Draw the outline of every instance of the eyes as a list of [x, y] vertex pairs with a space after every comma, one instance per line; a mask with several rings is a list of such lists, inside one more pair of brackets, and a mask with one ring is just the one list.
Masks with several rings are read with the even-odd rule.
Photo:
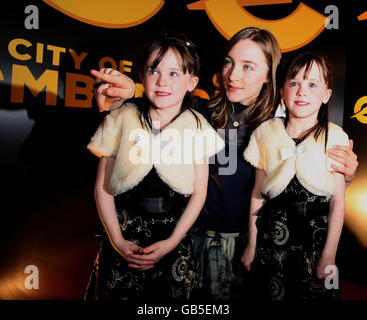
[[[300, 84], [298, 82], [294, 81], [290, 81], [289, 83], [289, 87], [299, 87]], [[316, 83], [314, 82], [309, 82], [308, 85], [308, 87], [312, 88], [316, 88], [318, 87]]]
[[[148, 69], [147, 73], [149, 74], [147, 75], [158, 75], [161, 73], [156, 69]], [[174, 77], [175, 78], [180, 76], [180, 72], [176, 71], [169, 71], [169, 75], [170, 77]]]
[[158, 75], [158, 71], [157, 71], [154, 69], [149, 69], [148, 72], [149, 75]]
[[[233, 63], [232, 60], [231, 60], [227, 58], [228, 59], [225, 59], [224, 63], [224, 67], [229, 68], [233, 67]], [[243, 63], [243, 69], [246, 71], [251, 71], [255, 70], [254, 67], [249, 64], [245, 63], [244, 65]]]

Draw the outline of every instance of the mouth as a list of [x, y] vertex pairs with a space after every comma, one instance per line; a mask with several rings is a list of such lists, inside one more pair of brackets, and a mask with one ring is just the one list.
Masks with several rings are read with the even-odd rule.
[[156, 90], [155, 95], [159, 97], [164, 97], [169, 96], [172, 94], [168, 92], [158, 91], [157, 91]]
[[309, 103], [305, 101], [302, 101], [298, 100], [293, 102], [298, 106], [305, 106], [309, 105]]
[[242, 89], [241, 87], [237, 87], [232, 85], [227, 84], [227, 89], [231, 92], [236, 92], [242, 90]]

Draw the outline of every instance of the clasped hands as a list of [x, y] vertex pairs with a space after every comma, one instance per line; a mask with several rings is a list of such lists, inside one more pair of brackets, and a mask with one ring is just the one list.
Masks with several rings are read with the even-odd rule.
[[116, 250], [128, 263], [128, 267], [144, 271], [153, 268], [155, 263], [156, 263], [167, 254], [174, 249], [178, 245], [171, 239], [169, 238], [164, 240], [158, 241], [154, 243], [147, 247], [143, 248], [130, 241], [124, 239], [115, 244], [114, 246]]

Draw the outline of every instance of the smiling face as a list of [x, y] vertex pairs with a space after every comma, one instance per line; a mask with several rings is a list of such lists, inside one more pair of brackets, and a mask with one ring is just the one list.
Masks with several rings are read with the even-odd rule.
[[188, 72], [184, 73], [182, 67], [182, 60], [176, 51], [168, 49], [158, 65], [154, 68], [151, 68], [159, 50], [154, 51], [148, 59], [142, 79], [144, 85], [145, 93], [147, 97], [154, 107], [161, 109], [170, 109], [179, 111], [186, 92], [190, 92], [194, 90], [198, 82], [198, 78], [192, 75]]
[[248, 38], [240, 41], [234, 45], [225, 58], [224, 64], [222, 70], [222, 75], [224, 86], [228, 100], [232, 102], [239, 102], [244, 105], [248, 105], [256, 100], [262, 88], [264, 83], [268, 81], [268, 65], [264, 53], [258, 44]]
[[326, 84], [324, 77], [317, 63], [312, 62], [307, 75], [305, 77], [306, 66], [302, 67], [293, 79], [287, 79], [284, 84], [284, 86], [281, 90], [281, 95], [289, 112], [289, 118], [299, 118], [308, 119], [316, 123], [318, 113], [322, 103], [326, 103], [329, 101], [332, 91]]

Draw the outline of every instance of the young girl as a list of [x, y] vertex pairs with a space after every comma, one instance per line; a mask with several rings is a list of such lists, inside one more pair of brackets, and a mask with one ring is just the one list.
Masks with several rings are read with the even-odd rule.
[[[251, 192], [254, 180], [254, 170], [242, 155], [247, 145], [251, 131], [262, 122], [272, 117], [277, 106], [275, 73], [281, 56], [279, 45], [274, 36], [267, 30], [251, 27], [241, 30], [230, 39], [224, 51], [222, 64], [218, 73], [219, 93], [212, 101], [197, 99], [194, 108], [205, 116], [215, 129], [226, 129], [226, 147], [209, 166], [210, 171], [207, 194], [204, 207], [197, 221], [192, 235], [202, 297], [216, 300], [243, 299], [243, 293], [233, 290], [236, 283], [236, 290], [242, 288], [241, 281], [240, 258], [244, 248], [239, 234], [246, 236], [248, 225], [248, 214]], [[91, 72], [96, 78], [96, 84], [100, 84], [96, 92], [96, 101], [101, 112], [105, 106], [106, 95], [127, 99], [134, 95], [134, 85], [131, 79], [115, 70], [109, 69]], [[347, 165], [338, 167], [350, 182], [357, 167], [356, 157], [351, 148], [342, 146], [337, 156], [338, 161]], [[121, 101], [117, 99], [111, 107], [112, 109], [120, 107]]]
[[88, 289], [87, 298], [107, 300], [120, 300], [155, 299], [160, 300], [189, 298], [195, 279], [192, 251], [189, 239], [184, 237], [196, 219], [205, 201], [208, 177], [208, 165], [207, 158], [223, 148], [224, 144], [202, 115], [190, 109], [191, 105], [190, 94], [198, 83], [199, 62], [196, 50], [191, 42], [174, 37], [164, 36], [150, 44], [144, 52], [141, 76], [145, 91], [145, 97], [138, 106], [131, 104], [110, 113], [99, 127], [88, 145], [88, 149], [101, 158], [96, 181], [95, 194], [99, 214], [108, 236], [103, 242], [97, 259], [93, 277]]
[[[330, 166], [331, 162], [327, 155], [327, 150], [332, 144], [349, 145], [348, 137], [340, 127], [328, 121], [328, 104], [332, 91], [332, 69], [326, 58], [312, 53], [304, 53], [297, 55], [286, 64], [280, 83], [281, 96], [287, 109], [285, 119], [275, 118], [265, 122], [254, 131], [244, 155], [245, 159], [256, 167], [255, 185], [251, 197], [248, 244], [241, 260], [249, 271], [256, 253], [255, 273], [259, 292], [274, 300], [305, 299], [320, 299], [337, 297], [338, 291], [325, 286], [324, 279], [328, 276], [333, 278], [333, 288], [337, 287], [335, 260], [338, 243], [343, 225], [345, 180], [342, 174], [334, 171]], [[334, 268], [333, 276], [328, 274]]]

